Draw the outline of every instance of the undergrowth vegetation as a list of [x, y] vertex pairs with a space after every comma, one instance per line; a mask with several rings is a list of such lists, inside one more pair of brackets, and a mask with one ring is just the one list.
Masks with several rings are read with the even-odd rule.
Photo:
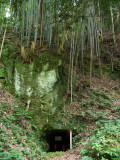
[[[94, 122], [95, 127], [94, 129], [88, 137], [87, 140], [80, 142], [84, 147], [83, 148], [85, 149], [80, 150], [80, 152], [83, 157], [83, 159], [88, 160], [92, 159], [95, 160], [120, 160], [120, 116], [120, 105], [116, 105], [115, 102], [118, 98], [118, 96], [117, 94], [109, 93], [109, 91], [103, 92], [102, 92], [94, 90], [90, 92], [90, 101], [87, 102], [87, 105], [84, 104], [83, 106], [87, 106], [87, 110], [85, 116], [85, 117], [89, 117], [89, 120], [87, 121]], [[95, 107], [93, 108], [89, 107], [91, 106]], [[91, 125], [93, 125], [92, 122]]]
[[[104, 87], [100, 90], [101, 89], [87, 88], [83, 90], [85, 91], [80, 93], [74, 98], [74, 102], [70, 104], [67, 102], [70, 101], [66, 99], [66, 104], [64, 108], [61, 112], [56, 123], [61, 124], [63, 129], [72, 130], [73, 132], [73, 145], [77, 151], [78, 150], [83, 160], [120, 160], [120, 112], [119, 93], [119, 89], [116, 85], [110, 93], [110, 89], [104, 89]], [[43, 146], [46, 146], [45, 142], [36, 135], [36, 131], [37, 126], [35, 126], [34, 120], [32, 116], [31, 111], [26, 112], [25, 109], [26, 108], [20, 100], [18, 100], [14, 103], [7, 104], [7, 102], [2, 103], [0, 107], [0, 111], [1, 121], [0, 125], [1, 129], [0, 138], [1, 138], [0, 147], [0, 159], [13, 160], [11, 159], [18, 160], [24, 160], [31, 159], [29, 160], [38, 159], [47, 159], [64, 156], [64, 152], [47, 153], [43, 150]]]
[[9, 160], [18, 160], [31, 159], [31, 160], [36, 158], [37, 159], [41, 159], [44, 155], [44, 154], [40, 145], [40, 141], [35, 138], [35, 134], [32, 130], [31, 122], [31, 118], [27, 112], [25, 112], [24, 108], [21, 103], [19, 103], [11, 104], [10, 107], [7, 103], [3, 103], [0, 107], [1, 122], [0, 125], [1, 129], [0, 138], [0, 153], [1, 151], [0, 158], [2, 160], [4, 159]]
[[63, 156], [65, 153], [66, 152], [50, 152], [46, 154], [46, 156], [51, 158]]
[[[120, 0], [72, 0], [5, 0], [0, 0], [0, 21], [1, 23], [0, 30], [0, 115], [1, 119], [0, 124], [0, 160], [54, 160], [59, 159], [64, 160], [70, 160], [74, 159], [83, 160], [120, 160]], [[51, 149], [50, 144], [47, 138], [48, 130], [72, 130], [73, 136], [73, 149], [66, 152], [45, 153]], [[21, 101], [15, 101], [15, 97], [11, 101], [11, 95], [5, 95], [6, 91], [17, 97], [21, 98]], [[53, 144], [55, 151], [59, 150], [57, 144]], [[62, 145], [63, 152], [67, 146]], [[75, 158], [71, 157], [74, 151]], [[69, 157], [63, 158], [64, 154]], [[79, 154], [76, 156], [76, 151]]]
[[[120, 160], [120, 103], [119, 99], [120, 95], [120, 89], [118, 83], [113, 84], [112, 80], [108, 86], [108, 87], [101, 83], [101, 88], [97, 87], [99, 84], [99, 82], [94, 85], [96, 87], [90, 88], [88, 79], [86, 82], [87, 77], [85, 80], [81, 79], [80, 83], [76, 80], [78, 84], [74, 91], [73, 97], [73, 101], [71, 104], [69, 95], [66, 99], [64, 108], [58, 117], [58, 119], [55, 123], [63, 129], [72, 130], [73, 132], [73, 146], [76, 147], [76, 150], [79, 150], [79, 154], [82, 156], [82, 160]], [[19, 100], [16, 103], [9, 105], [6, 103], [2, 103], [0, 107], [0, 111], [1, 121], [0, 125], [1, 129], [0, 136], [0, 160], [6, 159], [7, 160], [25, 160], [29, 159], [32, 160], [47, 159], [62, 156], [66, 153], [62, 152], [48, 153], [43, 152], [43, 149], [47, 151], [48, 146], [47, 142], [39, 137], [37, 132], [41, 132], [41, 134], [44, 134], [42, 130], [39, 129], [35, 122], [36, 119], [39, 125], [40, 116], [36, 114], [40, 108], [40, 103], [34, 110], [25, 111], [26, 106], [24, 106]], [[5, 88], [9, 91], [7, 84], [8, 82], [4, 80], [5, 78], [5, 71], [1, 66], [0, 72], [0, 76], [2, 83], [2, 88], [7, 87]], [[104, 80], [108, 83], [109, 79]], [[98, 81], [97, 77], [94, 81]], [[4, 49], [3, 51], [3, 57], [4, 55]], [[5, 52], [9, 52], [6, 49]]]
[[99, 122], [96, 122], [97, 126], [97, 127], [94, 131], [93, 135], [90, 136], [89, 141], [82, 142], [82, 143], [85, 147], [85, 149], [82, 149], [80, 152], [83, 157], [84, 158], [89, 159], [91, 158], [95, 160], [97, 159], [108, 160], [119, 160], [120, 158], [120, 121], [119, 119], [117, 120], [111, 120], [107, 121], [103, 120], [99, 120]]
[[119, 94], [118, 94], [114, 91], [111, 92], [107, 89], [104, 91], [96, 89], [89, 89], [87, 88], [85, 93], [87, 93], [86, 95], [85, 95], [88, 99], [82, 98], [78, 100], [78, 97], [75, 98], [73, 104], [67, 106], [64, 113], [62, 115], [61, 120], [63, 124], [64, 127], [68, 126], [69, 128], [73, 130], [73, 140], [74, 146], [77, 146], [82, 157], [82, 160], [120, 160], [120, 109], [120, 105], [115, 103], [118, 99], [119, 101]]

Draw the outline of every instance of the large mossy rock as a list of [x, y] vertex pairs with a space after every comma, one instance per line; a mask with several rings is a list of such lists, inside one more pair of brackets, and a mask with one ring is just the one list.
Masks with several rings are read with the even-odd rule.
[[47, 53], [40, 53], [39, 57], [35, 57], [33, 62], [29, 63], [23, 63], [19, 58], [12, 61], [12, 58], [11, 61], [12, 65], [8, 65], [7, 60], [7, 58], [4, 64], [6, 68], [6, 72], [8, 81], [10, 86], [13, 86], [14, 93], [15, 93], [20, 97], [26, 102], [26, 109], [27, 107], [27, 103], [30, 101], [28, 113], [29, 111], [33, 118], [33, 122], [37, 127], [37, 131], [39, 132], [43, 130], [47, 130], [47, 129], [56, 127], [54, 121], [59, 117], [57, 116], [63, 105], [62, 102], [63, 91], [64, 85], [62, 81], [61, 83], [61, 79], [59, 74], [62, 63], [62, 59], [58, 57]]
[[56, 98], [58, 97], [57, 92], [58, 88], [57, 85], [56, 85], [59, 80], [59, 78], [58, 69], [61, 64], [61, 60], [52, 56], [48, 55], [49, 54], [45, 55], [44, 52], [39, 59], [38, 56], [33, 62], [29, 64], [23, 63], [19, 60], [18, 59], [15, 63], [14, 80], [14, 85], [16, 93], [17, 93], [27, 99], [31, 99], [32, 102], [32, 99], [39, 99], [47, 96], [47, 100], [49, 96], [51, 100], [51, 103], [53, 103], [53, 97], [52, 95], [52, 100], [50, 94], [53, 94], [55, 99]]

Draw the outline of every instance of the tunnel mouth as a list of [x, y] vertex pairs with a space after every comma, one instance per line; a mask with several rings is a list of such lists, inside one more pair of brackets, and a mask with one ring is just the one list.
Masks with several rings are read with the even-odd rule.
[[51, 130], [47, 131], [47, 135], [46, 138], [48, 145], [49, 143], [49, 148], [48, 152], [64, 151], [67, 151], [69, 149], [70, 145], [69, 138], [70, 140], [69, 132], [66, 130]]

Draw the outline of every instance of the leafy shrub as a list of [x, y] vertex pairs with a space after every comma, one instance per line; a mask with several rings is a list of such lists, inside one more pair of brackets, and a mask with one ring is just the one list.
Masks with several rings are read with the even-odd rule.
[[23, 153], [17, 150], [10, 150], [9, 152], [7, 151], [2, 152], [0, 158], [6, 160], [24, 160], [24, 158]]
[[120, 123], [118, 123], [118, 121], [113, 120], [115, 121], [109, 120], [111, 121], [101, 121], [101, 124], [100, 122], [98, 123], [97, 121], [97, 125], [100, 127], [95, 130], [95, 134], [90, 137], [90, 142], [87, 142], [83, 144], [87, 146], [87, 149], [85, 149], [81, 150], [81, 154], [84, 156], [88, 156], [97, 159], [102, 159], [115, 160], [119, 160], [120, 154]]
[[[2, 115], [1, 120], [2, 124], [2, 128], [0, 134], [0, 160], [24, 160], [25, 158], [26, 157], [30, 159], [40, 159], [43, 157], [43, 153], [41, 147], [41, 143], [37, 139], [34, 132], [32, 130], [30, 120], [31, 120], [31, 116], [27, 113], [25, 112], [24, 107], [22, 104], [18, 103], [19, 104], [15, 104], [17, 103], [9, 105], [7, 103], [3, 103], [0, 107], [0, 114]], [[29, 118], [29, 122], [28, 120]]]

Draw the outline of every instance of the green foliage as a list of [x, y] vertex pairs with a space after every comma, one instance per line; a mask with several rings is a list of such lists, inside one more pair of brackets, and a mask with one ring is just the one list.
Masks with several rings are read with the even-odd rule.
[[88, 108], [92, 106], [95, 106], [96, 108], [98, 107], [99, 109], [106, 108], [111, 108], [114, 104], [113, 100], [114, 101], [112, 96], [108, 91], [104, 92], [101, 91], [101, 92], [97, 90], [90, 90], [89, 93], [90, 99], [87, 99], [87, 101], [84, 101], [80, 102], [81, 106], [84, 108]]
[[81, 158], [83, 159], [81, 160], [93, 160], [93, 158], [87, 156], [85, 156]]
[[66, 153], [64, 152], [49, 152], [45, 155], [49, 158], [53, 158], [62, 156]]
[[110, 93], [108, 91], [104, 92], [101, 92], [97, 90], [91, 90], [91, 92], [89, 93], [91, 97], [91, 99], [89, 103], [91, 103], [93, 105], [98, 106], [98, 108], [110, 108], [114, 105], [113, 100], [112, 94], [111, 96]]
[[2, 154], [0, 156], [1, 160], [2, 158], [8, 160], [9, 159], [10, 160], [14, 159], [15, 160], [24, 160], [24, 156], [23, 153], [17, 150], [10, 150], [9, 152], [7, 151], [2, 152]]
[[120, 153], [120, 123], [119, 125], [118, 121], [114, 121], [110, 120], [112, 121], [101, 121], [97, 122], [97, 126], [100, 127], [95, 129], [95, 133], [90, 137], [90, 142], [87, 142], [83, 144], [87, 146], [87, 149], [85, 149], [81, 150], [81, 152], [82, 156], [87, 155], [90, 157], [97, 159], [107, 159], [111, 160], [115, 159], [119, 159]]
[[0, 68], [0, 78], [5, 78], [5, 72], [4, 68]]
[[6, 43], [5, 47], [3, 48], [2, 55], [2, 61], [4, 57], [4, 59], [10, 58], [13, 58], [14, 56], [14, 54], [15, 46], [12, 45], [15, 45], [11, 42], [8, 41], [10, 40], [5, 39]]
[[114, 69], [112, 72], [112, 67], [110, 66], [105, 67], [104, 71], [103, 72], [106, 77], [110, 77], [111, 79], [115, 80], [120, 78], [119, 71], [120, 73], [120, 61], [116, 61], [113, 67]]
[[[0, 107], [0, 115], [2, 115], [1, 119], [2, 127], [0, 134], [0, 149], [1, 153], [0, 155], [0, 159], [8, 159], [13, 160], [11, 159], [18, 160], [24, 160], [24, 156], [28, 157], [29, 159], [33, 159], [38, 158], [38, 159], [42, 158], [44, 154], [42, 152], [41, 145], [39, 141], [38, 139], [37, 141], [35, 134], [32, 130], [30, 123], [31, 118], [29, 114], [25, 112], [24, 107], [24, 105], [23, 107], [21, 102], [13, 104], [11, 106], [5, 103], [3, 103]], [[28, 120], [29, 118], [29, 122]]]

